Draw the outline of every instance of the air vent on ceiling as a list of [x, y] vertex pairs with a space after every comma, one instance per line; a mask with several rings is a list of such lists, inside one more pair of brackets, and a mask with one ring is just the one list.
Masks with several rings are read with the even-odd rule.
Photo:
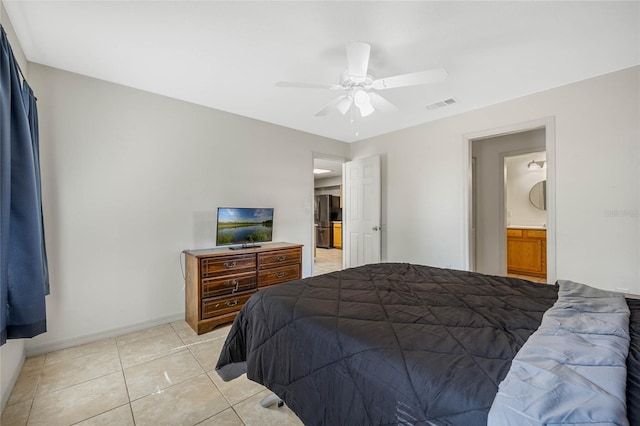
[[456, 99], [454, 98], [449, 98], [447, 99], [435, 102], [430, 104], [425, 107], [428, 110], [432, 110], [440, 108], [451, 105], [457, 103]]

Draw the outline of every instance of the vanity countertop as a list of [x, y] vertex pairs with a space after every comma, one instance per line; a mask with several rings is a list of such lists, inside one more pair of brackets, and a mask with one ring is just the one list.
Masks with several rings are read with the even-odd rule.
[[507, 229], [531, 229], [542, 230], [546, 230], [546, 226], [540, 225], [511, 225], [507, 226]]

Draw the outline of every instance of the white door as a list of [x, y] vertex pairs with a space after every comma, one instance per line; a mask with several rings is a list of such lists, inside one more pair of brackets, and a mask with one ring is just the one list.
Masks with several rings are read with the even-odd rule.
[[381, 210], [380, 203], [380, 156], [373, 156], [361, 160], [357, 160], [345, 163], [343, 175], [346, 201], [343, 214], [343, 252], [345, 268], [380, 262], [380, 214]]

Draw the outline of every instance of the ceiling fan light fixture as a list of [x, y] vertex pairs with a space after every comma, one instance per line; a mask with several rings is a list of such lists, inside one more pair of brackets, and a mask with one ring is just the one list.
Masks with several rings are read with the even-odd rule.
[[370, 104], [367, 104], [359, 107], [360, 113], [363, 118], [368, 116], [372, 114], [375, 110], [374, 109]]
[[375, 110], [371, 104], [370, 100], [369, 95], [366, 91], [362, 90], [358, 90], [353, 94], [355, 104], [358, 108], [362, 117], [365, 117], [373, 113]]
[[352, 104], [353, 100], [351, 96], [345, 96], [337, 103], [336, 107], [341, 114], [344, 115], [347, 113]]
[[359, 107], [362, 105], [366, 104], [370, 104], [370, 100], [368, 94], [368, 93], [363, 90], [356, 90], [353, 95], [355, 103]]

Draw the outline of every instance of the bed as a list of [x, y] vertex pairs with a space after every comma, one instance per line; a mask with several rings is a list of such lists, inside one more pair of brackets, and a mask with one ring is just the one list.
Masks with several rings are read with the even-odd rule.
[[[248, 378], [264, 385], [281, 398], [306, 425], [396, 424], [485, 425], [502, 381], [510, 372], [512, 360], [541, 324], [543, 317], [558, 301], [559, 285], [536, 284], [523, 280], [403, 263], [384, 263], [364, 266], [282, 284], [259, 292], [248, 301], [234, 321], [216, 366], [217, 373], [225, 380], [231, 380], [246, 372]], [[610, 424], [640, 424], [640, 301], [628, 300], [629, 342], [626, 363], [627, 418]]]

